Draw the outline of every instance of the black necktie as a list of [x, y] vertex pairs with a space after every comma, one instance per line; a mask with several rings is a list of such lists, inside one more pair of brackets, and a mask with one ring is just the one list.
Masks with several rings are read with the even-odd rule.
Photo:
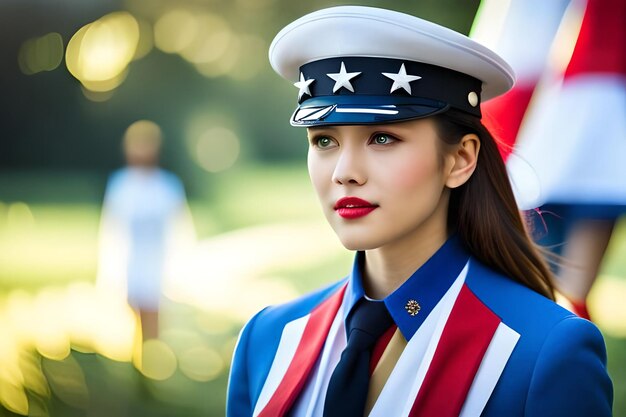
[[334, 370], [330, 380], [324, 406], [324, 417], [363, 417], [370, 376], [369, 371], [371, 351], [377, 340], [394, 323], [384, 303], [361, 299], [355, 307], [347, 321], [348, 335], [348, 343], [342, 354], [339, 362]]

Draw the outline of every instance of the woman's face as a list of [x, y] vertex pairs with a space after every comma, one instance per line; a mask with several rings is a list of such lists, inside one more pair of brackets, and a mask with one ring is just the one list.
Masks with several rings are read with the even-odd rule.
[[370, 250], [430, 236], [445, 234], [449, 192], [445, 185], [453, 160], [442, 154], [441, 143], [436, 133], [434, 122], [428, 118], [404, 122], [376, 125], [323, 126], [308, 129], [309, 148], [308, 157], [308, 168], [311, 179], [322, 205], [325, 216], [345, 247], [352, 250]]

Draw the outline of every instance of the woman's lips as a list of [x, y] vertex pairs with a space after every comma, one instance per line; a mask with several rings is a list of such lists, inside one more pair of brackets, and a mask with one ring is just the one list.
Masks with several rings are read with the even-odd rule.
[[335, 204], [334, 208], [338, 215], [347, 219], [356, 219], [367, 215], [378, 207], [378, 206], [367, 201], [356, 197], [345, 197], [338, 200]]

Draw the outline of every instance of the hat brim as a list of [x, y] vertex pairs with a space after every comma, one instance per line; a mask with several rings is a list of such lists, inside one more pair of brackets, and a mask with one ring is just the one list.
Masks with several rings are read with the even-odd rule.
[[432, 116], [447, 111], [450, 106], [444, 102], [419, 98], [403, 98], [384, 96], [359, 96], [356, 102], [354, 96], [323, 96], [307, 100], [298, 107], [293, 114], [290, 122], [292, 126], [303, 127], [326, 125], [376, 124], [405, 121]]

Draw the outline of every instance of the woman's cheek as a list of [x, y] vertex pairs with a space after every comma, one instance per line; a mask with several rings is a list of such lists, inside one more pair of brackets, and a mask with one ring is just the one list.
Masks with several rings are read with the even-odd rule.
[[323, 196], [325, 190], [329, 187], [332, 180], [332, 164], [317, 155], [310, 153], [307, 161], [310, 178], [314, 188], [319, 197]]
[[428, 178], [430, 172], [434, 172], [427, 162], [416, 160], [412, 160], [401, 164], [396, 164], [396, 167], [393, 171], [392, 177], [394, 182], [399, 187], [403, 189], [419, 188]]

